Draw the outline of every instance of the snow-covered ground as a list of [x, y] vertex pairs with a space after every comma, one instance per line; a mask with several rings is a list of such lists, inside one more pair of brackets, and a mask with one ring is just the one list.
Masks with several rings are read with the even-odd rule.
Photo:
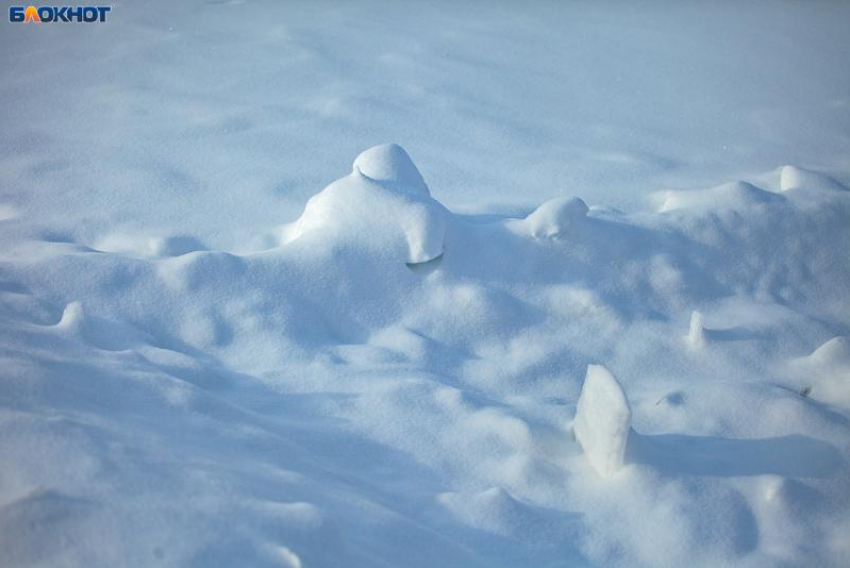
[[850, 86], [850, 3], [611, 4], [371, 3], [360, 2], [117, 2], [104, 25], [3, 24], [0, 43], [0, 566], [515, 566], [654, 565], [843, 566], [850, 555]]

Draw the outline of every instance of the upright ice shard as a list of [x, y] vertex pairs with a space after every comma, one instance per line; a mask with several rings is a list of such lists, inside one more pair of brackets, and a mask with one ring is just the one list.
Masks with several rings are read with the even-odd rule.
[[629, 435], [631, 412], [625, 393], [616, 379], [603, 365], [589, 365], [578, 403], [573, 427], [576, 439], [581, 446], [591, 464], [602, 477], [609, 477], [622, 467]]

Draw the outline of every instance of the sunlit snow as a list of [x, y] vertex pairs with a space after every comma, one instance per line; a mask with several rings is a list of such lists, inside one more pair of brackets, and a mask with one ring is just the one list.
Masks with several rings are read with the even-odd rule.
[[103, 24], [3, 24], [0, 101], [0, 566], [843, 566], [850, 554], [850, 143], [849, 5], [841, 3], [478, 3], [117, 2]]

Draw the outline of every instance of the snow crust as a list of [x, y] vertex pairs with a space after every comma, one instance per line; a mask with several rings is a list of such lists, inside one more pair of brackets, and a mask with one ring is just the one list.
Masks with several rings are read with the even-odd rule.
[[600, 475], [607, 478], [616, 472], [623, 466], [631, 421], [631, 412], [626, 395], [617, 380], [604, 366], [589, 364], [577, 405], [573, 428], [577, 442], [581, 445], [590, 462]]

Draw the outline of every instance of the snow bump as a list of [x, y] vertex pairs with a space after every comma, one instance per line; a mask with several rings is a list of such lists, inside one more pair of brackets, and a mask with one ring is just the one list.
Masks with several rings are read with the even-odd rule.
[[589, 210], [586, 204], [582, 199], [575, 197], [566, 197], [549, 200], [541, 205], [524, 219], [513, 223], [514, 227], [521, 232], [525, 232], [538, 239], [551, 238], [569, 233], [581, 224], [585, 219]]
[[372, 147], [359, 154], [353, 164], [353, 172], [358, 172], [372, 180], [397, 184], [428, 196], [430, 196], [430, 192], [421, 174], [405, 150], [400, 146], [394, 143], [390, 143]]
[[784, 197], [778, 194], [762, 189], [744, 181], [736, 181], [707, 189], [693, 190], [673, 190], [661, 192], [654, 194], [656, 200], [660, 200], [661, 204], [658, 210], [660, 213], [685, 209], [692, 209], [706, 211], [715, 211], [729, 209], [743, 211], [755, 207], [783, 201]]
[[346, 245], [346, 248], [375, 252], [388, 251], [409, 264], [425, 263], [442, 255], [447, 222], [449, 213], [443, 206], [431, 197], [421, 176], [405, 151], [397, 145], [391, 144], [372, 148], [360, 154], [355, 161], [352, 174], [333, 183], [309, 200], [302, 215], [295, 223], [284, 228], [282, 242], [286, 244], [309, 235], [313, 242], [334, 245]]

